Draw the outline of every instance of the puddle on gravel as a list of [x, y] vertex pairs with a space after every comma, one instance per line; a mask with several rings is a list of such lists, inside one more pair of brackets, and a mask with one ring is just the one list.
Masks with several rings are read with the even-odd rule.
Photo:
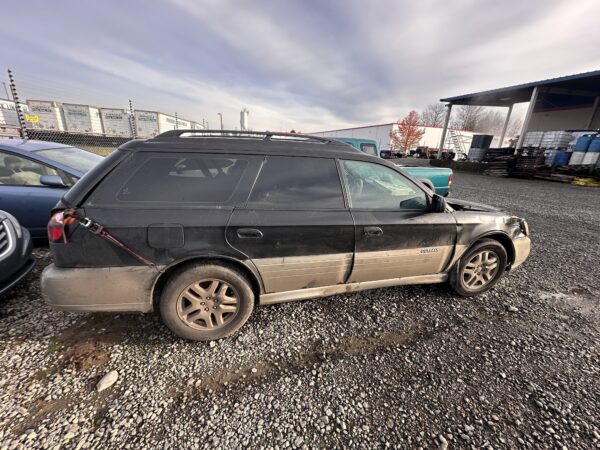
[[561, 308], [577, 312], [587, 317], [595, 318], [600, 317], [599, 300], [598, 298], [593, 296], [586, 290], [582, 288], [570, 288], [567, 293], [562, 292], [558, 293], [544, 292], [540, 293], [540, 298]]
[[93, 367], [100, 368], [106, 365], [110, 360], [109, 347], [124, 341], [127, 336], [130, 327], [128, 319], [122, 316], [116, 317], [110, 315], [94, 314], [57, 334], [49, 344], [48, 352], [57, 353], [57, 366], [66, 367], [80, 371], [85, 371]]
[[291, 359], [257, 363], [251, 366], [222, 372], [213, 375], [198, 378], [194, 384], [198, 390], [219, 391], [232, 384], [243, 381], [251, 381], [255, 379], [264, 377], [275, 372], [302, 370], [312, 367], [316, 364], [339, 359], [349, 355], [363, 355], [372, 353], [382, 348], [393, 347], [404, 344], [422, 335], [416, 327], [404, 332], [383, 332], [371, 337], [353, 337], [328, 347], [316, 346], [315, 350], [303, 353]]
[[70, 404], [70, 399], [62, 397], [55, 400], [47, 401], [43, 399], [38, 399], [34, 401], [28, 409], [29, 413], [24, 421], [15, 425], [11, 431], [17, 436], [29, 429], [34, 429], [45, 419], [52, 414], [55, 414], [68, 408]]

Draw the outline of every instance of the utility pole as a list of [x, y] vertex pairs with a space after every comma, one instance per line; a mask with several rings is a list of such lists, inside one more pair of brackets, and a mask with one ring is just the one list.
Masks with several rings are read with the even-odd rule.
[[222, 113], [219, 112], [218, 114], [220, 118], [220, 129], [222, 130], [224, 129], [223, 124], [223, 118]]
[[17, 114], [18, 121], [20, 126], [20, 132], [22, 139], [28, 139], [27, 128], [26, 130], [26, 125], [23, 114], [18, 97], [16, 86], [12, 72], [9, 68], [8, 71], [9, 80], [11, 91]]
[[6, 99], [9, 100], [10, 100], [10, 97], [7, 86], [5, 82], [2, 82], [2, 84], [3, 84], [6, 95]]

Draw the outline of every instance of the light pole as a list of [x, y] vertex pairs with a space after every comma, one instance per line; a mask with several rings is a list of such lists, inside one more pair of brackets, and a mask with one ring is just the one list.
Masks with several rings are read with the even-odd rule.
[[223, 127], [223, 118], [222, 113], [218, 113], [218, 114], [220, 118], [220, 128], [221, 130], [225, 129]]

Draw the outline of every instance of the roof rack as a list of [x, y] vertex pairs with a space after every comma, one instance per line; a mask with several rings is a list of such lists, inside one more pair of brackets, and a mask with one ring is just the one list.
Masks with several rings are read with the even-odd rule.
[[181, 130], [171, 130], [157, 135], [152, 139], [177, 138], [205, 138], [209, 137], [230, 138], [239, 138], [256, 139], [261, 138], [264, 140], [280, 140], [284, 141], [288, 140], [305, 142], [312, 141], [327, 144], [339, 142], [333, 139], [297, 133], [288, 133], [264, 131], [265, 132], [255, 131], [225, 130], [199, 130], [183, 129]]

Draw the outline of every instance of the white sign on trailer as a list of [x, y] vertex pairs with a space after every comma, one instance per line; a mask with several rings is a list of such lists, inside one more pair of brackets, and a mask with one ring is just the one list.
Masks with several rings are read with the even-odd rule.
[[134, 114], [135, 115], [136, 131], [137, 136], [141, 138], [150, 138], [155, 136], [159, 134], [158, 117], [158, 113], [149, 111], [136, 110]]
[[158, 114], [159, 118], [159, 129], [160, 133], [176, 129], [176, 120], [174, 116], [167, 115], [165, 114], [160, 113]]
[[88, 105], [68, 104], [62, 104], [65, 121], [66, 131], [78, 133], [103, 134], [103, 131], [99, 108], [93, 107]]
[[124, 109], [106, 108], [101, 108], [101, 116], [105, 135], [109, 136], [132, 137], [132, 132], [131, 128], [130, 115], [128, 111]]
[[37, 121], [33, 120], [26, 123], [29, 128], [56, 131], [64, 131], [65, 129], [64, 119], [60, 103], [52, 101], [32, 100], [27, 100], [27, 104], [29, 111], [29, 115], [37, 118]]
[[[16, 111], [16, 107], [14, 102], [9, 100], [0, 99], [0, 125], [7, 125], [18, 126], [19, 124], [18, 116]], [[27, 105], [21, 103], [21, 107], [23, 114], [28, 113]]]

